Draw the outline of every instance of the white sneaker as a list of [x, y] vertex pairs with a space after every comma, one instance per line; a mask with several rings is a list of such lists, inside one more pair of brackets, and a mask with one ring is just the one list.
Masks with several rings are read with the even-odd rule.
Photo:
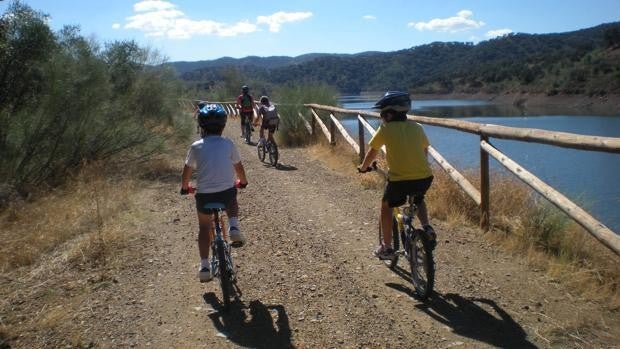
[[200, 282], [207, 282], [212, 280], [213, 276], [211, 272], [208, 267], [201, 267], [198, 273], [198, 277], [200, 280]]
[[231, 242], [232, 247], [240, 247], [244, 245], [245, 241], [245, 239], [238, 227], [230, 227], [229, 232], [229, 236], [232, 243]]

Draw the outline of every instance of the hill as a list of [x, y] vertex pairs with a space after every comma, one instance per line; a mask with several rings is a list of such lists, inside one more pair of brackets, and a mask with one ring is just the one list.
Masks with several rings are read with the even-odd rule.
[[183, 79], [193, 84], [207, 86], [204, 82], [220, 80], [224, 71], [234, 69], [249, 78], [269, 84], [283, 84], [309, 81], [326, 83], [346, 92], [392, 89], [407, 89], [415, 93], [477, 93], [522, 92], [545, 93], [551, 95], [558, 93], [600, 95], [620, 92], [620, 21], [571, 32], [546, 34], [533, 34], [517, 33], [478, 43], [448, 42], [437, 42], [392, 52], [367, 52], [350, 55], [328, 54], [311, 54], [295, 57], [247, 57], [240, 59], [227, 57], [212, 61], [170, 63], [180, 74]]

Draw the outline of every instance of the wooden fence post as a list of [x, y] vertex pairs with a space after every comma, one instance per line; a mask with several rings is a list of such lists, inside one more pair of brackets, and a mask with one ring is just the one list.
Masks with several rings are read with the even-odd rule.
[[[490, 224], [489, 220], [490, 202], [490, 184], [489, 161], [489, 155], [481, 146], [480, 151], [480, 174], [481, 178], [480, 187], [481, 198], [480, 211], [481, 214], [480, 219], [480, 226], [483, 231], [488, 231]], [[484, 135], [480, 136], [481, 141], [488, 142], [488, 136]]]
[[364, 161], [363, 160], [365, 156], [365, 136], [364, 127], [361, 120], [360, 121], [361, 115], [358, 114], [358, 140], [360, 152], [359, 151], [360, 163]]
[[314, 117], [311, 117], [311, 130], [313, 137], [317, 138], [316, 137], [316, 121]]
[[335, 131], [336, 127], [334, 121], [330, 118], [329, 130], [330, 134], [330, 145], [332, 145], [332, 146], [336, 144], [335, 133], [336, 133]]

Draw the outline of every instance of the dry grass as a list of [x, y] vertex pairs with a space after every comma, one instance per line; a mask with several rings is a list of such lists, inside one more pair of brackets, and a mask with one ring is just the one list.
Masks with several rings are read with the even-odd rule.
[[13, 268], [33, 264], [41, 256], [74, 237], [90, 233], [97, 233], [88, 239], [82, 252], [84, 257], [104, 260], [106, 242], [117, 241], [121, 238], [108, 225], [121, 211], [129, 209], [130, 201], [127, 194], [131, 192], [132, 182], [128, 180], [114, 182], [105, 178], [102, 169], [97, 165], [90, 165], [74, 180], [70, 180], [67, 186], [33, 202], [14, 204], [0, 216], [1, 231], [0, 236], [4, 242], [0, 249], [0, 270], [4, 272]]
[[[561, 280], [583, 296], [593, 300], [605, 301], [611, 309], [620, 309], [620, 270], [617, 266], [618, 258], [583, 229], [517, 179], [504, 173], [492, 173], [491, 178], [491, 231], [484, 236], [489, 240], [503, 247], [507, 253], [523, 256], [533, 268], [546, 270], [551, 277]], [[473, 200], [440, 168], [434, 168], [434, 183], [427, 194], [427, 204], [432, 217], [446, 222], [451, 227], [462, 225], [475, 226], [479, 224], [480, 212]], [[339, 145], [332, 147], [323, 143], [311, 147], [310, 152], [314, 157], [320, 159], [333, 170], [350, 175], [360, 181], [363, 186], [369, 188], [383, 188], [383, 180], [378, 176], [355, 176], [355, 166], [359, 165], [359, 160], [348, 145]], [[466, 171], [465, 176], [474, 186], [479, 187], [479, 175]]]
[[113, 275], [125, 266], [128, 258], [134, 259], [140, 257], [133, 255], [129, 258], [124, 249], [136, 236], [140, 222], [150, 218], [152, 213], [143, 211], [135, 204], [142, 199], [141, 187], [149, 183], [132, 178], [146, 174], [149, 179], [167, 180], [173, 172], [179, 173], [164, 158], [136, 165], [132, 168], [103, 168], [95, 164], [88, 166], [63, 189], [59, 189], [35, 201], [17, 204], [2, 214], [0, 237], [6, 242], [0, 249], [1, 282], [6, 282], [0, 290], [0, 313], [4, 314], [0, 320], [0, 348], [4, 341], [15, 340], [19, 335], [38, 336], [51, 336], [56, 339], [61, 339], [75, 347], [89, 347], [71, 321], [81, 311], [96, 289], [115, 282]]

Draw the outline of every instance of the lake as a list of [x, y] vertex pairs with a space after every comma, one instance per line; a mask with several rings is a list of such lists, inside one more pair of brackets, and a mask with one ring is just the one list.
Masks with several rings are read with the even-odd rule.
[[[548, 145], [490, 138], [490, 142], [497, 148], [539, 178], [581, 206], [592, 215], [615, 232], [620, 234], [620, 154], [603, 153], [556, 147]], [[620, 137], [620, 115], [613, 116], [575, 114], [575, 111], [549, 111], [539, 110], [533, 112], [511, 106], [502, 106], [479, 100], [413, 100], [413, 111], [414, 115], [448, 118], [455, 118], [474, 122], [524, 128], [532, 128], [581, 134], [611, 137]], [[450, 129], [427, 125], [423, 125], [432, 146], [460, 171], [466, 169], [479, 169], [479, 136]], [[342, 96], [339, 101], [344, 108], [353, 109], [370, 109], [377, 98], [354, 96]], [[353, 137], [357, 138], [357, 121], [353, 118], [345, 118], [343, 124]], [[490, 158], [491, 170], [505, 171], [503, 167], [494, 159]], [[374, 127], [379, 126], [379, 120], [369, 120]]]

